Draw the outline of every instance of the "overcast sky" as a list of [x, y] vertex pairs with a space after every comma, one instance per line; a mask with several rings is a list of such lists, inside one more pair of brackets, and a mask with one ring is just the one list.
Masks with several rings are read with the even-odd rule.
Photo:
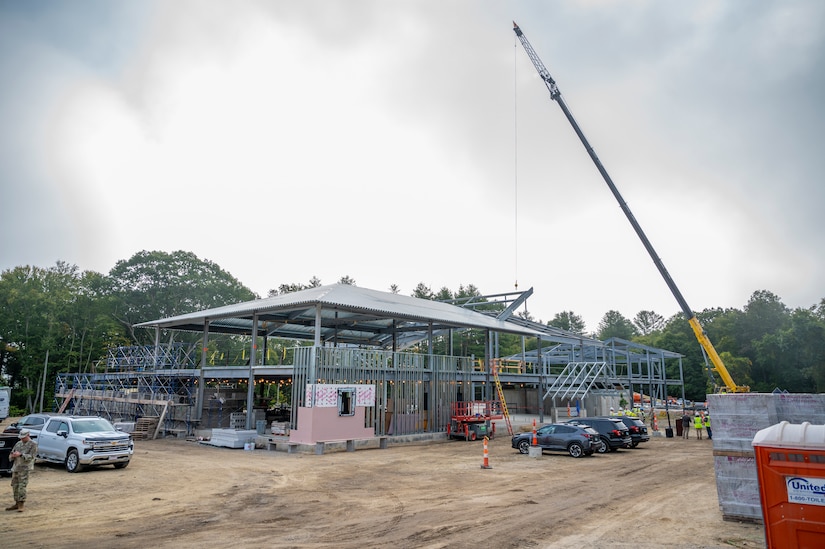
[[772, 290], [790, 307], [810, 307], [825, 297], [825, 154], [821, 137], [825, 122], [825, 3], [818, 0], [750, 1], [399, 1], [0, 1], [0, 270], [28, 264], [48, 268], [59, 260], [102, 273], [141, 250], [190, 251], [221, 266], [261, 296], [281, 284], [352, 277], [359, 286], [409, 294], [420, 281], [435, 290], [473, 284], [486, 294], [535, 288], [527, 309], [544, 322], [566, 309], [583, 316], [591, 332], [609, 309], [631, 318], [642, 309], [670, 317], [681, 309], [511, 30], [516, 20], [559, 86], [567, 104], [690, 305], [697, 312], [709, 307], [744, 307], [754, 290]]

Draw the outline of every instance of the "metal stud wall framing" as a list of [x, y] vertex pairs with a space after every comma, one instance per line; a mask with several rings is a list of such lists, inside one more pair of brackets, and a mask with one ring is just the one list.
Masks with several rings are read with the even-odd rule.
[[375, 428], [375, 435], [393, 435], [444, 431], [450, 420], [450, 404], [471, 393], [472, 358], [395, 352], [376, 350], [321, 347], [303, 347], [295, 350], [292, 420], [294, 426], [298, 422], [298, 406], [306, 406], [306, 386], [310, 383], [376, 385], [376, 405], [368, 410], [365, 426]]

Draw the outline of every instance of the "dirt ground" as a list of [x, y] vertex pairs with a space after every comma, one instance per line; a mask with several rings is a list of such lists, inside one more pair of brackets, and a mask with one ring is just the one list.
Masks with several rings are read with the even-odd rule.
[[[38, 463], [30, 481], [25, 513], [0, 511], [0, 543], [6, 547], [204, 548], [208, 547], [351, 548], [377, 547], [418, 548], [565, 548], [569, 547], [700, 548], [706, 547], [765, 548], [763, 526], [722, 520], [716, 493], [711, 442], [659, 436], [635, 449], [577, 459], [558, 453], [545, 452], [539, 459], [526, 456], [511, 448], [505, 425], [499, 425], [499, 436], [488, 443], [490, 469], [483, 469], [483, 442], [456, 441], [332, 452], [321, 455], [220, 448], [178, 439], [138, 441], [132, 463], [125, 469], [102, 468], [69, 475], [62, 466]], [[12, 502], [9, 478], [3, 478], [0, 503]]]

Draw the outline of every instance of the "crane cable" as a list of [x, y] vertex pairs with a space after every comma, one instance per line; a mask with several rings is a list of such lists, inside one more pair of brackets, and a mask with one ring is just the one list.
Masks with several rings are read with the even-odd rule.
[[514, 70], [514, 93], [513, 97], [514, 113], [514, 212], [514, 268], [515, 290], [518, 290], [518, 187], [518, 99], [517, 58], [518, 42], [517, 37], [514, 37], [514, 60], [513, 64]]

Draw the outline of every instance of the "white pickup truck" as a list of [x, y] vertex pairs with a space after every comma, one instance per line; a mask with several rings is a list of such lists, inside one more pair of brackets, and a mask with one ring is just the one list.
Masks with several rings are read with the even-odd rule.
[[115, 429], [108, 420], [98, 417], [58, 415], [49, 418], [38, 436], [38, 458], [45, 461], [64, 464], [68, 472], [79, 472], [89, 466], [113, 465], [117, 469], [127, 467], [134, 452], [134, 444], [130, 435]]

